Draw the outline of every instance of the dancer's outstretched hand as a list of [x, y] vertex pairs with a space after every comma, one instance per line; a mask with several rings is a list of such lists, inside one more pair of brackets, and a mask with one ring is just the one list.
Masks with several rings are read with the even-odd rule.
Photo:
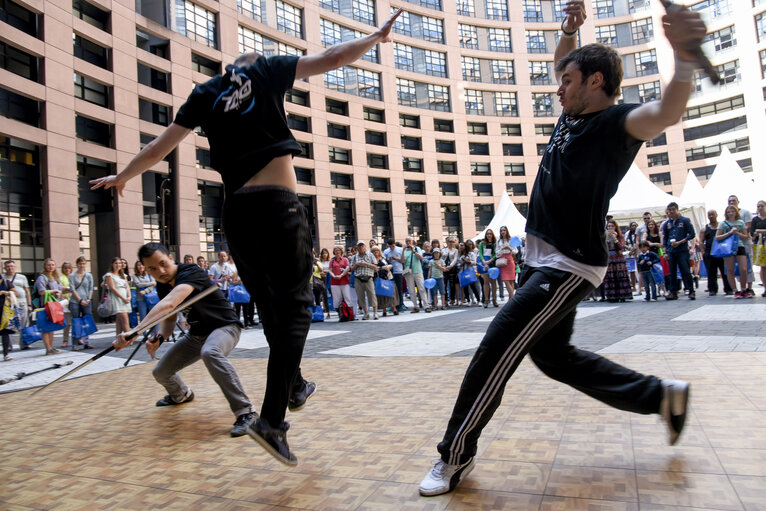
[[118, 192], [120, 196], [123, 196], [123, 191], [125, 187], [125, 183], [118, 179], [117, 175], [111, 175], [91, 180], [88, 182], [92, 185], [90, 190], [95, 190], [103, 187], [104, 189], [115, 188]]

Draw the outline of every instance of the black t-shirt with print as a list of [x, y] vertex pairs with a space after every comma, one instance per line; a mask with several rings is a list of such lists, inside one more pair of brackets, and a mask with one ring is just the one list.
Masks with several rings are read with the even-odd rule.
[[[224, 296], [220, 288], [194, 304], [189, 308], [183, 311], [190, 326], [190, 331], [192, 335], [206, 336], [216, 329], [229, 324], [240, 323], [232, 306]], [[168, 295], [173, 287], [183, 284], [191, 285], [194, 289], [186, 299], [190, 299], [209, 287], [216, 286], [210, 279], [207, 271], [194, 264], [179, 264], [174, 286], [158, 282], [156, 287], [158, 295], [161, 299]]]
[[227, 66], [226, 72], [196, 87], [176, 115], [174, 123], [190, 129], [200, 126], [207, 136], [210, 146], [212, 167], [220, 173], [228, 193], [233, 193], [274, 158], [288, 154], [297, 155], [301, 153], [301, 147], [293, 136], [287, 124], [284, 107], [284, 94], [293, 85], [298, 57], [290, 56], [261, 57], [251, 65], [243, 67]]
[[541, 162], [531, 196], [526, 231], [542, 239], [571, 259], [594, 266], [606, 266], [608, 259], [605, 238], [604, 221], [610, 201], [640, 148], [642, 141], [635, 139], [625, 131], [625, 120], [629, 112], [640, 105], [633, 104], [613, 105], [601, 111], [577, 116], [561, 115]]

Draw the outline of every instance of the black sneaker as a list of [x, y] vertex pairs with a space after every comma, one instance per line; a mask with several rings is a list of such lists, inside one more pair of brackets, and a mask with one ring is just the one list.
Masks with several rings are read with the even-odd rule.
[[669, 441], [670, 445], [674, 445], [677, 441], [684, 427], [688, 406], [690, 387], [690, 383], [679, 380], [662, 380], [663, 394], [662, 400], [660, 406], [660, 414], [668, 426], [669, 434]]
[[156, 406], [160, 407], [165, 406], [174, 406], [189, 402], [194, 399], [194, 395], [192, 391], [189, 391], [189, 393], [185, 399], [180, 402], [176, 402], [170, 395], [166, 395], [165, 397], [161, 399], [156, 402]]
[[753, 289], [751, 288], [747, 288], [743, 293], [750, 297], [754, 297], [755, 295], [755, 293]]
[[264, 418], [258, 418], [247, 427], [247, 433], [269, 453], [282, 463], [291, 466], [296, 466], [298, 462], [297, 458], [291, 453], [287, 442], [286, 433], [289, 428], [289, 423], [283, 422], [282, 428], [271, 428]]
[[316, 391], [316, 384], [313, 382], [309, 382], [304, 380], [304, 384], [302, 390], [291, 395], [288, 401], [288, 409], [292, 412], [301, 410], [305, 405], [307, 401]]
[[247, 434], [247, 428], [254, 420], [258, 418], [258, 414], [254, 412], [248, 412], [250, 413], [245, 413], [238, 416], [230, 432], [232, 437], [238, 437], [243, 436]]
[[696, 300], [696, 296], [695, 292], [690, 292], [688, 296], [689, 300]]
[[674, 293], [670, 293], [665, 296], [666, 301], [667, 300], [677, 300], [678, 298], [678, 296]]

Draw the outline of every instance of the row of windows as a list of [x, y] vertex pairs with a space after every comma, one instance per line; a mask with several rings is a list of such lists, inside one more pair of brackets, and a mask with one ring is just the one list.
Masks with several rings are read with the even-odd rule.
[[750, 150], [749, 136], [725, 142], [699, 147], [690, 148], [686, 149], [686, 161], [694, 161], [718, 156], [721, 154], [723, 147], [728, 148], [731, 153], [735, 153]]

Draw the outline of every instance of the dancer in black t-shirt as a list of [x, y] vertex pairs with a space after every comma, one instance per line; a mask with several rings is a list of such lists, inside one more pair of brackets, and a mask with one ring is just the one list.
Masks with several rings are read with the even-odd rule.
[[479, 436], [500, 403], [505, 385], [528, 351], [534, 363], [546, 374], [614, 407], [639, 413], [661, 413], [669, 427], [671, 444], [677, 440], [685, 421], [689, 383], [642, 375], [570, 344], [577, 304], [602, 282], [607, 266], [604, 220], [609, 202], [644, 140], [650, 140], [680, 119], [689, 96], [694, 67], [687, 44], [698, 45], [707, 31], [698, 14], [685, 10], [663, 16], [665, 33], [677, 53], [676, 74], [664, 89], [661, 100], [639, 105], [616, 105], [622, 74], [620, 57], [613, 49], [594, 43], [575, 50], [577, 30], [586, 17], [583, 0], [568, 1], [560, 39], [554, 57], [563, 112], [543, 156], [531, 196], [528, 214], [525, 261], [528, 267], [516, 296], [496, 315], [467, 370], [442, 442], [437, 446], [441, 456], [420, 484], [421, 495], [438, 495], [452, 490], [473, 469]]
[[[290, 451], [286, 437], [288, 425], [284, 420], [286, 409], [298, 410], [314, 389], [297, 376], [311, 316], [308, 309], [313, 302], [310, 284], [313, 263], [311, 238], [306, 211], [296, 195], [297, 184], [291, 158], [302, 150], [288, 128], [284, 110], [284, 95], [296, 79], [308, 78], [352, 63], [377, 44], [390, 41], [390, 31], [402, 10], [398, 10], [376, 31], [369, 35], [332, 46], [319, 53], [298, 57], [276, 56], [267, 58], [254, 53], [242, 54], [224, 73], [195, 88], [171, 125], [136, 156], [120, 174], [90, 181], [94, 188], [116, 188], [121, 194], [127, 182], [147, 170], [171, 151], [197, 126], [203, 127], [210, 144], [212, 165], [222, 176], [226, 197], [223, 209], [223, 225], [229, 247], [236, 260], [240, 278], [255, 300], [270, 349], [265, 396], [259, 417], [248, 429], [248, 433], [282, 463], [293, 465], [298, 461]], [[274, 266], [272, 254], [263, 250], [263, 240], [280, 240], [280, 266], [287, 271], [263, 271]], [[294, 381], [302, 387], [293, 389]]]
[[[217, 290], [194, 304], [185, 312], [189, 328], [188, 332], [172, 345], [155, 367], [153, 373], [156, 380], [167, 389], [168, 394], [157, 402], [156, 406], [176, 406], [193, 400], [194, 394], [177, 373], [201, 358], [212, 376], [224, 394], [236, 419], [231, 436], [241, 436], [246, 434], [248, 426], [257, 415], [244, 390], [234, 367], [226, 358], [238, 343], [242, 327], [232, 307], [221, 291]], [[131, 344], [133, 340], [126, 340], [127, 336], [167, 314], [183, 302], [209, 287], [214, 286], [205, 270], [194, 264], [178, 264], [170, 258], [167, 248], [160, 244], [152, 243], [140, 247], [138, 258], [157, 282], [157, 292], [161, 300], [135, 328], [118, 335], [113, 344], [118, 350]], [[171, 316], [159, 324], [158, 335], [165, 339], [169, 338], [175, 327], [177, 317]], [[155, 337], [146, 343], [147, 351], [153, 356], [159, 346], [159, 338]]]

